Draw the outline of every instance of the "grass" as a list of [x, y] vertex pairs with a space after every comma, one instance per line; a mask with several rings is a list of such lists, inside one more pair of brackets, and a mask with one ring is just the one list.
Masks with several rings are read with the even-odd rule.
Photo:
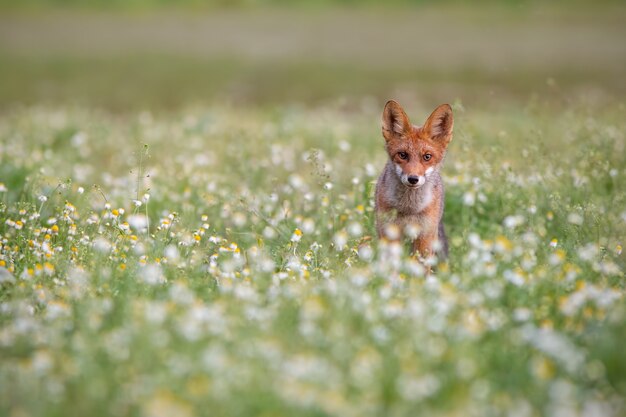
[[477, 7], [467, 4], [426, 5], [416, 8], [384, 9], [268, 9], [218, 10], [202, 13], [157, 10], [140, 13], [98, 13], [86, 10], [53, 10], [43, 13], [8, 10], [0, 15], [0, 111], [9, 110], [19, 103], [29, 106], [42, 104], [97, 107], [122, 113], [131, 110], [173, 111], [196, 104], [209, 106], [221, 100], [238, 105], [274, 106], [289, 103], [323, 104], [341, 98], [351, 101], [367, 96], [380, 101], [393, 97], [406, 101], [418, 98], [424, 103], [461, 99], [465, 105], [500, 109], [505, 103], [523, 107], [531, 95], [576, 98], [584, 97], [612, 103], [621, 100], [626, 92], [623, 69], [626, 65], [626, 45], [615, 40], [626, 37], [623, 19], [626, 9], [616, 2], [599, 7], [529, 3]]
[[[570, 71], [557, 77], [557, 81], [540, 71], [513, 71], [502, 74], [463, 69], [442, 72], [430, 69], [374, 68], [356, 68], [350, 64], [336, 64], [309, 62], [291, 62], [277, 66], [266, 63], [247, 63], [238, 59], [225, 58], [217, 60], [171, 55], [142, 55], [137, 56], [108, 58], [86, 57], [13, 57], [5, 60], [0, 55], [0, 111], [10, 110], [18, 104], [26, 106], [59, 104], [94, 107], [120, 113], [150, 109], [161, 113], [188, 107], [192, 104], [208, 106], [216, 102], [238, 105], [278, 106], [285, 103], [321, 105], [333, 100], [358, 101], [365, 91], [374, 100], [384, 100], [391, 92], [415, 99], [409, 92], [416, 91], [421, 102], [433, 102], [450, 92], [450, 96], [484, 107], [501, 107], [503, 103], [519, 105], [520, 98], [533, 93], [553, 100], [571, 96], [584, 96], [591, 90], [601, 102], [614, 101], [613, 95], [621, 91], [621, 86], [603, 71]], [[595, 88], [590, 89], [586, 84], [593, 80]]]
[[[28, 107], [11, 109], [0, 121], [0, 237], [3, 243], [0, 255], [0, 408], [2, 415], [150, 415], [307, 415], [504, 415], [515, 410], [524, 415], [595, 413], [618, 416], [625, 412], [626, 366], [621, 343], [626, 321], [623, 242], [626, 220], [624, 107], [618, 103], [608, 108], [579, 104], [545, 106], [539, 101], [493, 113], [455, 103], [456, 131], [444, 169], [447, 192], [445, 219], [451, 244], [450, 259], [428, 278], [404, 248], [374, 238], [372, 186], [385, 160], [378, 123], [380, 109], [366, 100], [347, 106], [200, 106], [158, 116], [148, 112], [120, 114], [75, 107]], [[431, 109], [412, 104], [408, 113], [422, 119]]]
[[[0, 415], [15, 416], [414, 416], [532, 416], [549, 415], [620, 416], [626, 414], [626, 361], [623, 350], [626, 319], [624, 237], [626, 233], [626, 127], [623, 5], [618, 2], [584, 3], [488, 2], [477, 8], [459, 1], [390, 9], [313, 7], [266, 9], [244, 1], [241, 8], [202, 7], [185, 0], [174, 11], [154, 0], [81, 4], [34, 0], [19, 6], [0, 3], [0, 184]], [[373, 188], [386, 159], [379, 123], [384, 101], [396, 97], [417, 123], [442, 101], [454, 104], [455, 132], [443, 170], [446, 188], [445, 219], [451, 254], [429, 277], [402, 245], [378, 240], [374, 233]]]

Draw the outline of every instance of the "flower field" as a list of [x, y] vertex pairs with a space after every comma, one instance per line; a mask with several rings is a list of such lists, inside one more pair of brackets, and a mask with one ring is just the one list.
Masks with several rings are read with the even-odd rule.
[[[402, 245], [377, 241], [373, 226], [373, 186], [385, 160], [379, 123], [380, 104], [365, 101], [356, 109], [333, 105], [312, 109], [293, 107], [263, 108], [197, 107], [162, 116], [138, 112], [124, 116], [75, 108], [27, 107], [10, 111], [0, 121], [0, 414], [8, 416], [297, 416], [496, 416], [617, 416], [626, 414], [626, 310], [623, 247], [626, 234], [626, 116], [624, 106], [549, 108], [538, 104], [488, 113], [455, 104], [455, 135], [443, 170], [447, 193], [445, 220], [450, 241], [450, 258], [428, 276]], [[426, 109], [413, 106], [410, 114], [426, 114]]]

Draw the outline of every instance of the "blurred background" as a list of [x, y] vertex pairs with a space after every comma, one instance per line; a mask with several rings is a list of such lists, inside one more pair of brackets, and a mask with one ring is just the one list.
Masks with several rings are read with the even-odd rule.
[[391, 0], [383, 2], [346, 0], [297, 1], [275, 0], [174, 0], [0, 0], [0, 111], [20, 105], [85, 105], [120, 112], [136, 109], [167, 111], [189, 106], [227, 102], [231, 105], [259, 106], [290, 103], [320, 105], [328, 102], [361, 103], [365, 100], [378, 105], [388, 98], [425, 103], [429, 108], [442, 101], [491, 108], [537, 99], [558, 102], [580, 100], [607, 103], [622, 100], [626, 91], [626, 1], [453, 1]]

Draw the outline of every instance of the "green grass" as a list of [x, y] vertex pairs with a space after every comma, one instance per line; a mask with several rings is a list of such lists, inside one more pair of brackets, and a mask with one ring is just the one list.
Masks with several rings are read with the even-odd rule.
[[[445, 220], [451, 244], [450, 261], [430, 277], [403, 251], [373, 236], [373, 184], [385, 160], [378, 124], [380, 108], [368, 101], [318, 107], [216, 105], [185, 108], [163, 115], [141, 112], [113, 113], [74, 107], [31, 106], [9, 110], [0, 120], [0, 240], [0, 386], [0, 415], [93, 416], [118, 415], [304, 416], [503, 415], [514, 410], [530, 415], [600, 411], [601, 415], [623, 415], [626, 378], [622, 341], [626, 320], [623, 242], [626, 231], [625, 109], [620, 103], [604, 106], [579, 103], [546, 106], [537, 100], [492, 112], [455, 104], [455, 134], [443, 172], [447, 190]], [[417, 122], [432, 109], [409, 104], [407, 109]]]
[[[455, 416], [626, 415], [625, 323], [626, 141], [624, 6], [618, 2], [585, 3], [485, 2], [480, 7], [459, 1], [389, 9], [319, 7], [267, 9], [243, 0], [234, 10], [183, 0], [173, 9], [156, 0], [121, 2], [88, 2], [33, 0], [16, 5], [0, 4], [0, 147], [0, 415], [16, 416]], [[445, 219], [451, 255], [429, 277], [402, 245], [379, 241], [374, 232], [373, 189], [386, 158], [379, 126], [383, 103], [396, 97], [417, 124], [442, 102], [454, 104], [455, 132], [443, 170], [446, 188]]]
[[522, 108], [532, 96], [550, 100], [577, 103], [581, 97], [595, 104], [620, 102], [626, 93], [623, 70], [626, 66], [626, 45], [618, 40], [626, 37], [626, 28], [623, 24], [626, 8], [619, 4], [561, 6], [529, 3], [504, 8], [491, 3], [480, 8], [465, 3], [415, 8], [369, 9], [322, 8], [309, 11], [289, 8], [170, 12], [159, 10], [136, 14], [77, 10], [51, 10], [47, 13], [12, 11], [0, 14], [0, 111], [12, 110], [16, 105], [83, 106], [108, 109], [122, 114], [129, 110], [175, 111], [195, 104], [209, 106], [219, 102], [241, 105], [323, 104], [343, 100], [349, 103], [368, 97], [381, 101], [392, 97], [429, 103], [459, 99], [467, 106], [498, 109], [509, 104]]
[[141, 54], [137, 56], [105, 57], [31, 57], [0, 55], [0, 111], [7, 111], [19, 104], [27, 106], [59, 104], [96, 107], [122, 113], [128, 110], [152, 109], [159, 112], [176, 110], [193, 104], [206, 106], [219, 101], [231, 104], [274, 106], [283, 103], [303, 103], [320, 105], [337, 100], [352, 102], [359, 99], [365, 91], [372, 99], [383, 100], [395, 91], [405, 94], [415, 91], [421, 102], [434, 102], [443, 96], [442, 91], [453, 91], [453, 97], [478, 105], [496, 107], [513, 102], [518, 106], [520, 100], [532, 93], [554, 100], [587, 93], [590, 81], [598, 89], [601, 98], [618, 94], [625, 88], [613, 73], [591, 70], [571, 70], [557, 76], [558, 85], [552, 85], [544, 71], [523, 70], [491, 73], [474, 69], [439, 70], [428, 68], [363, 68], [347, 63], [287, 62], [278, 65], [260, 62], [252, 63], [232, 58], [209, 59], [185, 56]]

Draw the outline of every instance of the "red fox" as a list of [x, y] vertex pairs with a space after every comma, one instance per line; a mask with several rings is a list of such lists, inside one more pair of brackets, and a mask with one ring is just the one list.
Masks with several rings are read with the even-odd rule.
[[386, 103], [382, 117], [382, 132], [389, 159], [377, 182], [375, 195], [376, 215], [376, 227], [379, 238], [398, 240], [403, 237], [412, 239], [412, 253], [428, 259], [434, 253], [440, 258], [447, 258], [448, 246], [442, 219], [444, 204], [444, 187], [439, 171], [453, 133], [453, 116], [451, 106], [445, 103], [437, 107], [421, 127], [412, 125], [402, 107], [395, 101], [391, 100]]

